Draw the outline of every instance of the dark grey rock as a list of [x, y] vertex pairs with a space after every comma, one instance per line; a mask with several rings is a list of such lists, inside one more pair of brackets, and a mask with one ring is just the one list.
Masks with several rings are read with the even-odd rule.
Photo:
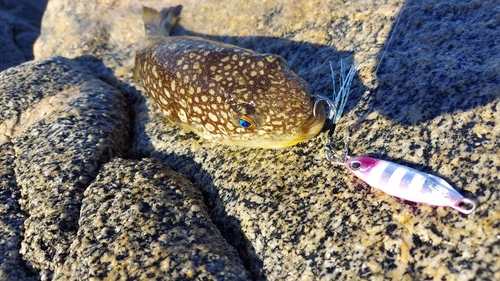
[[83, 191], [96, 175], [100, 165], [108, 161], [110, 157], [122, 155], [128, 138], [129, 128], [128, 108], [121, 93], [95, 77], [88, 69], [70, 60], [61, 58], [55, 58], [42, 61], [26, 63], [0, 73], [1, 103], [6, 114], [2, 115], [3, 129], [2, 135], [7, 138], [7, 142], [12, 142], [15, 153], [14, 158], [15, 181], [21, 192], [20, 207], [27, 215], [20, 252], [30, 268], [45, 271], [48, 276], [55, 267], [63, 263], [76, 233]]
[[19, 202], [20, 197], [20, 190], [15, 180], [14, 165], [15, 153], [12, 142], [4, 142], [0, 147], [0, 184], [0, 280], [35, 280], [39, 276], [28, 269], [25, 264], [19, 251], [20, 244], [23, 238], [24, 229], [23, 224], [27, 216], [20, 210]]
[[235, 250], [222, 237], [219, 231], [212, 223], [200, 192], [187, 179], [173, 171], [169, 167], [151, 159], [135, 160], [115, 159], [104, 165], [95, 181], [85, 190], [77, 236], [71, 247], [71, 251], [64, 264], [56, 272], [54, 280], [179, 280], [247, 280], [248, 276]]

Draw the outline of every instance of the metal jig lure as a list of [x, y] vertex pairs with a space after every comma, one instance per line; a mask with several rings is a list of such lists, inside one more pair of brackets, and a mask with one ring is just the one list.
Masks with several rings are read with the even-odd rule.
[[[344, 150], [344, 155], [337, 154], [330, 146], [327, 140], [331, 135], [331, 130], [325, 140], [324, 138], [326, 159], [330, 162], [343, 165], [352, 173], [371, 186], [391, 195], [410, 201], [438, 206], [449, 206], [467, 215], [476, 209], [476, 204], [474, 201], [464, 197], [449, 184], [444, 180], [436, 176], [405, 166], [391, 162], [377, 159], [365, 156], [348, 156], [348, 142], [349, 138], [346, 139]], [[334, 125], [338, 124], [348, 97], [352, 80], [357, 68], [357, 65], [351, 68], [347, 75], [345, 73], [345, 66], [341, 60], [340, 87], [338, 92], [335, 91], [335, 82], [333, 70], [332, 71], [332, 78], [334, 82], [334, 89], [333, 96], [331, 100], [325, 97], [317, 99], [315, 106], [321, 101], [325, 101], [329, 108], [327, 115]], [[332, 70], [332, 64], [330, 61], [330, 66]]]
[[[391, 162], [377, 159], [365, 156], [348, 156], [348, 144], [349, 138], [346, 138], [343, 156], [338, 154], [331, 148], [329, 140], [332, 136], [335, 125], [339, 122], [350, 92], [350, 87], [354, 76], [358, 67], [357, 63], [352, 67], [346, 75], [345, 70], [345, 66], [341, 59], [340, 66], [341, 70], [340, 73], [339, 90], [336, 92], [335, 79], [335, 74], [333, 71], [332, 62], [330, 62], [333, 84], [333, 94], [332, 99], [320, 96], [315, 96], [316, 100], [314, 106], [314, 110], [320, 101], [324, 101], [328, 107], [327, 116], [332, 122], [328, 133], [323, 139], [325, 146], [325, 154], [328, 161], [345, 166], [350, 172], [368, 184], [391, 195], [410, 201], [438, 206], [449, 206], [465, 214], [469, 214], [476, 209], [476, 202], [463, 196], [444, 180], [436, 176], [405, 166]], [[380, 61], [375, 71], [376, 74], [394, 34], [393, 32], [389, 38], [386, 48], [382, 54]], [[397, 19], [394, 29], [396, 29], [398, 25], [406, 5], [407, 0], [403, 6], [400, 14]]]
[[476, 209], [476, 203], [472, 200], [464, 197], [449, 184], [444, 180], [436, 176], [407, 167], [396, 163], [364, 156], [348, 156], [347, 152], [348, 142], [347, 138], [344, 150], [345, 154], [343, 156], [339, 155], [327, 146], [326, 149], [326, 159], [331, 162], [343, 165], [353, 174], [371, 186], [380, 190], [390, 195], [398, 197], [409, 201], [437, 206], [446, 206], [451, 207], [465, 214], [469, 214]]

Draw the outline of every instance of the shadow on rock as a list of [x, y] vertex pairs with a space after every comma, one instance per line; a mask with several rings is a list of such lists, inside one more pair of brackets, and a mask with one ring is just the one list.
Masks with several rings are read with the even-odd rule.
[[42, 17], [48, 0], [36, 1], [20, 0], [22, 1], [0, 1], [0, 37], [2, 41], [0, 45], [0, 52], [2, 55], [0, 59], [0, 71], [4, 70], [8, 68], [22, 63], [34, 59], [33, 48], [34, 42], [40, 34], [40, 28]]
[[[195, 162], [192, 157], [181, 155], [174, 153], [168, 153], [157, 151], [152, 143], [143, 139], [140, 145], [142, 152], [134, 151], [129, 157], [134, 158], [152, 157], [170, 166], [176, 171], [184, 175], [192, 182], [194, 186], [201, 190], [206, 204], [210, 212], [212, 221], [219, 230], [226, 241], [236, 249], [242, 261], [244, 266], [251, 275], [253, 279], [262, 280], [267, 280], [262, 271], [263, 263], [259, 256], [243, 231], [239, 219], [228, 214], [224, 207], [224, 203], [219, 194], [219, 189], [214, 185], [212, 175], [208, 172], [204, 170], [200, 164]], [[136, 134], [138, 129], [141, 130], [141, 128], [136, 128]], [[191, 138], [193, 134], [187, 135]], [[149, 151], [147, 154], [143, 152]]]
[[[415, 125], [433, 119], [438, 116], [473, 109], [487, 104], [499, 97], [500, 66], [498, 57], [491, 56], [500, 52], [499, 44], [493, 44], [500, 35], [500, 31], [497, 27], [498, 21], [490, 11], [494, 6], [493, 2], [482, 4], [478, 2], [472, 2], [464, 6], [444, 0], [439, 1], [429, 0], [412, 0], [403, 12], [396, 30], [392, 31], [392, 39], [378, 72], [378, 87], [371, 95], [368, 112], [377, 111], [401, 124]], [[477, 18], [472, 25], [464, 24], [465, 20], [470, 21], [470, 14], [476, 15], [485, 15]]]

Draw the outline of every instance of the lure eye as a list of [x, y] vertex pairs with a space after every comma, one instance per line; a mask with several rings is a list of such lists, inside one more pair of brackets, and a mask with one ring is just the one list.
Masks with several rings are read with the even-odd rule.
[[252, 128], [256, 126], [255, 122], [252, 118], [245, 116], [240, 116], [237, 120], [238, 124], [243, 128]]
[[358, 161], [353, 161], [353, 162], [349, 164], [349, 167], [353, 170], [359, 170], [357, 169], [361, 168], [361, 163]]

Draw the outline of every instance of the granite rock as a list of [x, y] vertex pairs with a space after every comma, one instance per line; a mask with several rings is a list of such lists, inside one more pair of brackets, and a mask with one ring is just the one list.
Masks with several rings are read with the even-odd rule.
[[0, 171], [0, 280], [36, 280], [36, 274], [32, 273], [25, 265], [22, 256], [19, 251], [19, 246], [22, 240], [24, 230], [23, 226], [26, 216], [20, 209], [19, 203], [20, 195], [20, 190], [15, 181], [14, 163], [15, 155], [14, 149], [12, 143], [3, 143], [0, 147], [0, 165], [2, 168]]
[[20, 251], [29, 268], [50, 272], [62, 264], [78, 228], [78, 222], [83, 191], [96, 175], [100, 165], [108, 161], [110, 157], [121, 155], [125, 148], [129, 133], [129, 123], [128, 108], [122, 93], [97, 78], [84, 66], [70, 60], [56, 57], [52, 59], [25, 63], [17, 67], [0, 72], [1, 109], [2, 117], [0, 128], [3, 147], [7, 148], [11, 145], [14, 152], [11, 156], [13, 164], [16, 185], [19, 189], [21, 197], [18, 201], [21, 209], [26, 215]]
[[[141, 156], [158, 158], [185, 175], [204, 192], [216, 224], [231, 244], [236, 247], [254, 278], [259, 280], [296, 279], [334, 280], [357, 279], [382, 280], [447, 279], [451, 280], [498, 279], [500, 270], [499, 192], [500, 174], [500, 91], [499, 68], [498, 45], [492, 43], [500, 34], [496, 24], [498, 19], [489, 12], [496, 8], [493, 1], [453, 4], [443, 1], [409, 1], [377, 74], [365, 74], [374, 68], [369, 66], [370, 61], [363, 62], [359, 82], [354, 87], [347, 111], [336, 130], [338, 150], [342, 147], [343, 137], [348, 134], [352, 137], [351, 154], [369, 155], [407, 165], [445, 178], [461, 193], [478, 201], [478, 209], [467, 217], [449, 208], [428, 206], [406, 202], [371, 189], [345, 172], [341, 166], [333, 165], [324, 160], [322, 143], [320, 137], [284, 150], [264, 150], [226, 147], [203, 141], [170, 125], [149, 101], [139, 109], [135, 125], [133, 149]], [[386, 28], [391, 22], [387, 6], [377, 6], [372, 18], [362, 12], [352, 13], [342, 22], [336, 17], [329, 22], [330, 34], [342, 34], [343, 30], [358, 31], [361, 38], [345, 36], [340, 43], [333, 38], [326, 43], [334, 54], [336, 50], [353, 50], [358, 58], [367, 57], [366, 51], [376, 48], [381, 54], [386, 46], [379, 46], [381, 29], [369, 21], [375, 21]], [[293, 69], [318, 89], [327, 89], [331, 82], [329, 76], [316, 68], [329, 69], [320, 58], [329, 59], [324, 48], [311, 49], [309, 64], [301, 64], [294, 58], [298, 43], [291, 42], [276, 52], [291, 62]], [[332, 7], [323, 14], [360, 9], [360, 3], [351, 3], [337, 9]], [[304, 4], [295, 6], [294, 10], [279, 16], [286, 17], [307, 9]], [[274, 39], [266, 39], [251, 48], [262, 52], [265, 42], [272, 45]], [[188, 26], [197, 20], [189, 21], [185, 14], [180, 24]], [[313, 15], [321, 20], [322, 13], [319, 7]], [[363, 24], [373, 28], [365, 30]]]
[[[489, 13], [494, 1], [459, 4], [431, 1], [409, 1], [397, 29], [377, 74], [365, 74], [370, 70], [369, 61], [362, 62], [359, 84], [355, 84], [346, 113], [336, 130], [338, 150], [342, 148], [343, 136], [350, 134], [352, 154], [368, 155], [400, 163], [443, 177], [464, 195], [477, 199], [479, 208], [468, 217], [448, 208], [409, 203], [371, 189], [346, 173], [344, 168], [325, 162], [320, 137], [284, 150], [261, 150], [226, 147], [203, 141], [170, 125], [148, 100], [136, 118], [133, 149], [141, 156], [158, 158], [185, 175], [205, 193], [214, 220], [228, 241], [237, 248], [254, 279], [305, 279], [344, 280], [350, 278], [376, 280], [453, 279], [457, 280], [498, 279], [500, 233], [498, 229], [500, 168], [499, 156], [500, 122], [500, 82], [498, 74], [499, 58], [490, 56], [498, 51], [498, 46], [490, 43], [500, 35], [498, 28], [486, 28], [498, 20]], [[332, 18], [329, 26], [331, 34], [342, 34], [343, 30], [358, 31], [361, 38], [345, 36], [340, 43], [333, 38], [326, 43], [334, 54], [336, 50], [353, 50], [359, 58], [367, 57], [366, 50], [376, 48], [381, 54], [386, 47], [378, 45], [381, 34], [371, 20], [386, 28], [391, 22], [385, 6], [371, 17], [361, 12], [353, 13], [343, 22]], [[298, 43], [291, 42], [276, 52], [291, 62], [293, 69], [318, 89], [327, 89], [331, 82], [328, 74], [315, 69], [329, 69], [320, 60], [329, 58], [324, 48], [311, 49], [309, 64], [299, 64], [292, 53]], [[337, 9], [352, 11], [357, 4], [352, 3]], [[262, 52], [264, 43], [257, 43], [251, 48]], [[181, 23], [189, 26], [188, 20], [185, 13]], [[367, 31], [359, 26], [374, 26]], [[319, 7], [314, 16], [321, 18]], [[295, 6], [296, 12], [307, 8]], [[262, 41], [272, 45], [273, 39]], [[468, 30], [458, 28], [466, 25]]]
[[114, 159], [104, 166], [96, 179], [85, 191], [77, 235], [70, 249], [70, 253], [63, 266], [56, 271], [54, 280], [88, 280], [92, 278], [115, 280], [185, 280], [189, 279], [204, 280], [248, 280], [248, 275], [241, 263], [236, 251], [223, 239], [219, 231], [212, 223], [200, 191], [181, 175], [176, 173], [169, 167], [149, 159], [139, 161], [135, 160]]
[[[188, 178], [202, 193], [208, 212], [195, 194], [203, 223], [207, 213], [226, 241], [235, 248], [250, 278], [258, 280], [342, 280], [349, 279], [390, 280], [500, 280], [500, 191], [500, 70], [499, 45], [493, 43], [500, 37], [499, 8], [495, 0], [459, 2], [427, 0], [408, 0], [401, 15], [402, 1], [296, 1], [238, 2], [185, 1], [180, 25], [174, 29], [174, 35], [196, 35], [256, 50], [282, 55], [296, 72], [322, 94], [331, 93], [330, 60], [337, 62], [340, 58], [361, 63], [344, 116], [337, 127], [335, 144], [340, 149], [345, 135], [351, 135], [351, 154], [372, 156], [396, 162], [443, 177], [465, 196], [477, 199], [478, 208], [467, 217], [449, 208], [409, 203], [372, 189], [350, 175], [341, 167], [325, 161], [323, 145], [319, 136], [291, 148], [276, 150], [253, 149], [223, 146], [205, 141], [168, 123], [147, 97], [137, 97], [131, 77], [134, 48], [143, 35], [140, 13], [141, 5], [160, 8], [179, 4], [173, 1], [97, 1], [86, 3], [52, 0], [47, 7], [40, 37], [35, 46], [35, 57], [44, 58], [62, 55], [77, 59], [64, 64], [76, 69], [86, 68], [109, 85], [123, 103], [129, 103], [132, 109], [128, 158], [154, 158]], [[116, 257], [120, 249], [105, 249], [108, 242], [117, 248], [130, 238], [133, 245], [144, 245], [140, 237], [98, 236], [97, 230], [123, 223], [136, 235], [134, 225], [126, 222], [126, 218], [147, 218], [143, 225], [153, 225], [152, 231], [170, 231], [155, 209], [144, 214], [133, 200], [99, 197], [106, 189], [122, 199], [133, 185], [117, 179], [126, 189], [122, 191], [96, 178], [96, 167], [74, 171], [85, 178], [76, 190], [64, 194], [62, 186], [36, 199], [49, 202], [68, 202], [73, 208], [49, 208], [54, 219], [46, 217], [44, 211], [29, 204], [36, 192], [43, 194], [43, 183], [59, 173], [41, 170], [29, 175], [22, 152], [28, 149], [27, 141], [35, 142], [34, 134], [47, 135], [47, 131], [23, 131], [24, 139], [5, 129], [2, 155], [14, 158], [16, 181], [2, 181], [16, 197], [8, 211], [17, 218], [8, 222], [16, 228], [11, 241], [23, 241], [20, 257], [43, 278], [55, 270], [57, 277], [75, 279], [62, 265], [70, 266], [83, 274], [91, 274], [90, 269], [101, 270], [108, 258]], [[55, 75], [47, 71], [45, 76], [28, 81], [30, 96], [10, 89], [7, 108], [16, 110], [1, 121], [3, 128], [11, 128], [15, 116], [29, 112], [38, 97], [36, 84], [54, 79]], [[169, 170], [154, 161], [114, 160], [104, 168], [99, 179], [114, 179], [128, 168], [131, 175], [151, 175], [134, 167], [151, 167], [151, 171]], [[48, 237], [62, 237], [58, 245], [59, 253], [40, 246], [41, 238], [31, 231], [37, 225], [47, 226]], [[171, 185], [165, 185], [159, 190], [149, 190], [135, 198], [175, 205], [177, 201], [162, 200], [151, 196], [157, 191], [168, 196]], [[135, 269], [134, 260], [149, 254], [143, 248], [130, 246], [124, 262]], [[31, 161], [34, 167], [49, 168], [41, 153]], [[123, 149], [117, 149], [99, 159], [99, 152], [89, 155], [104, 163]], [[67, 222], [66, 217], [72, 217], [73, 228], [63, 232], [56, 222]], [[30, 276], [18, 258], [12, 264], [18, 265], [14, 274]], [[101, 201], [117, 205], [115, 210], [100, 209], [95, 204]], [[224, 241], [217, 240], [219, 246], [212, 251], [231, 253]], [[192, 190], [191, 184], [179, 179], [178, 190]], [[93, 256], [86, 260], [86, 250], [97, 254], [106, 253], [102, 261]], [[97, 280], [122, 269], [108, 267]], [[79, 132], [66, 129], [68, 138], [81, 139]], [[181, 209], [173, 217], [189, 218], [189, 211]], [[117, 109], [104, 99], [101, 106], [110, 112]], [[21, 68], [13, 68], [12, 77], [23, 74]], [[57, 96], [62, 90], [54, 90], [41, 96]], [[176, 274], [192, 267], [183, 265], [176, 267]], [[181, 240], [178, 247], [197, 247]], [[15, 203], [28, 212], [25, 217], [16, 207]], [[101, 214], [115, 218], [104, 223]], [[159, 244], [167, 250], [173, 250], [172, 244]], [[192, 237], [189, 227], [184, 238]], [[24, 219], [25, 230], [18, 229]]]

